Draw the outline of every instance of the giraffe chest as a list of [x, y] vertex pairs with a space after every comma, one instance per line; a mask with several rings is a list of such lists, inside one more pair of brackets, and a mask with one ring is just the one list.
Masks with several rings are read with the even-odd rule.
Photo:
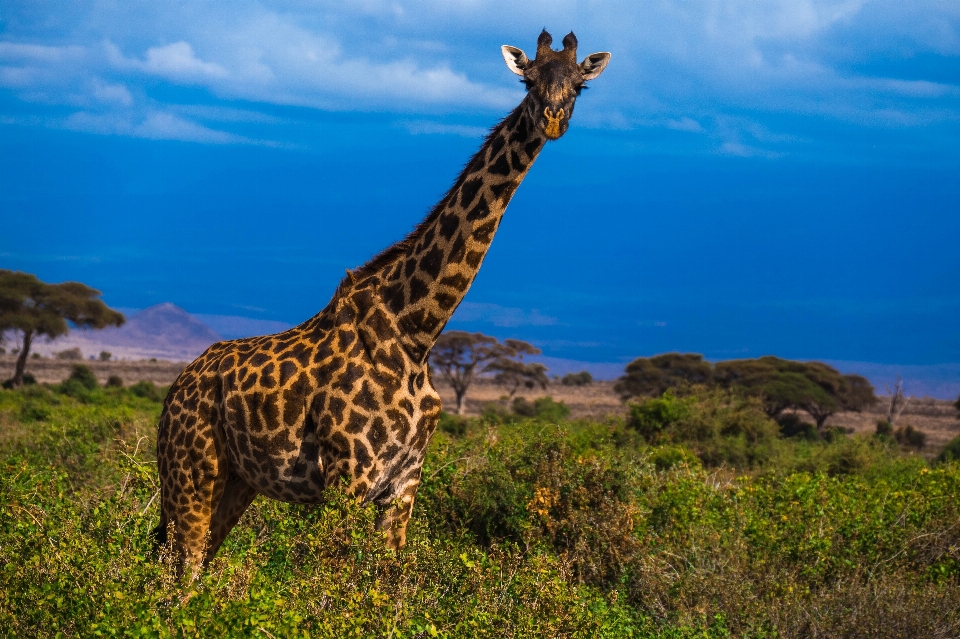
[[317, 503], [325, 488], [345, 480], [353, 494], [373, 501], [392, 496], [412, 468], [418, 469], [440, 413], [440, 399], [429, 381], [425, 367], [406, 366], [389, 372], [361, 358], [342, 362], [339, 366], [304, 367], [287, 375], [286, 383], [270, 389], [259, 384], [248, 387], [226, 380], [225, 436], [236, 472], [260, 492], [272, 498], [299, 503]]

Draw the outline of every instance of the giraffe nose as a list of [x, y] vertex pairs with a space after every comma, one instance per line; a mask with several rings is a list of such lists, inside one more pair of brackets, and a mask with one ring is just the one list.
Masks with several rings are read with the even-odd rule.
[[557, 139], [561, 136], [560, 126], [565, 114], [564, 109], [560, 107], [555, 113], [548, 107], [545, 108], [543, 113], [546, 119], [546, 123], [544, 129], [546, 136], [551, 139]]

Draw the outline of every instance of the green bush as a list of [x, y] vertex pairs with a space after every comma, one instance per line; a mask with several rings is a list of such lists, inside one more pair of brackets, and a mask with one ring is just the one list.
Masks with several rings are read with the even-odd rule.
[[879, 437], [893, 440], [894, 428], [890, 422], [886, 420], [878, 420], [876, 426], [875, 434]]
[[894, 437], [899, 444], [906, 447], [914, 448], [919, 451], [926, 445], [926, 434], [909, 424], [903, 426], [898, 428], [894, 432]]
[[122, 388], [124, 385], [122, 378], [118, 375], [114, 374], [109, 376], [105, 386], [109, 388]]
[[535, 415], [539, 419], [553, 423], [559, 423], [569, 417], [570, 413], [569, 407], [562, 401], [558, 402], [553, 400], [550, 396], [537, 398], [533, 403]]
[[678, 398], [670, 391], [666, 391], [662, 396], [637, 403], [628, 404], [629, 410], [628, 425], [637, 430], [649, 443], [654, 443], [660, 440], [664, 435], [664, 431], [670, 426], [676, 424], [690, 415], [690, 407], [694, 400], [690, 398]]
[[443, 432], [457, 437], [461, 437], [466, 433], [468, 424], [468, 419], [457, 415], [453, 415], [442, 411], [439, 419], [438, 428]]
[[943, 462], [948, 462], [956, 460], [960, 460], [960, 436], [957, 436], [948, 442], [937, 458], [938, 461]]
[[164, 393], [152, 382], [144, 380], [141, 380], [127, 388], [129, 392], [136, 396], [158, 402], [163, 401], [164, 397]]
[[525, 417], [535, 417], [537, 413], [534, 404], [523, 397], [515, 397], [511, 405], [512, 411], [515, 415]]
[[780, 430], [780, 434], [784, 437], [789, 437], [808, 440], [816, 440], [820, 437], [815, 425], [804, 421], [796, 413], [787, 413], [780, 416], [777, 420]]
[[77, 398], [81, 398], [85, 397], [98, 388], [98, 383], [96, 377], [89, 367], [81, 364], [76, 364], [72, 366], [71, 373], [67, 379], [59, 385], [58, 391], [62, 394]]
[[513, 401], [512, 406], [512, 410], [515, 415], [522, 417], [527, 417], [540, 419], [547, 422], [558, 423], [569, 417], [570, 413], [570, 409], [565, 403], [554, 401], [551, 397], [547, 396], [539, 398], [531, 402], [522, 397], [516, 397]]
[[700, 390], [680, 398], [668, 391], [660, 397], [629, 405], [628, 426], [635, 429], [651, 444], [683, 443], [696, 453], [704, 465], [711, 467], [725, 465], [749, 468], [766, 463], [776, 455], [779, 426], [764, 413], [759, 399], [742, 397], [724, 390]]
[[590, 384], [594, 381], [592, 375], [587, 371], [582, 371], [578, 373], [567, 373], [560, 380], [562, 385], [571, 386], [585, 386]]

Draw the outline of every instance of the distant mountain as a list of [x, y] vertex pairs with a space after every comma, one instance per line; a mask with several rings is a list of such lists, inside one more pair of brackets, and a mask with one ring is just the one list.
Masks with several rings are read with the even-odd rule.
[[85, 357], [96, 356], [102, 351], [110, 351], [115, 359], [148, 359], [153, 358], [180, 361], [192, 361], [212, 344], [223, 339], [218, 333], [183, 309], [171, 303], [162, 303], [143, 310], [130, 317], [122, 327], [99, 330], [72, 330], [68, 336], [53, 341], [37, 344], [36, 351], [48, 356], [54, 352], [76, 347], [80, 348]]

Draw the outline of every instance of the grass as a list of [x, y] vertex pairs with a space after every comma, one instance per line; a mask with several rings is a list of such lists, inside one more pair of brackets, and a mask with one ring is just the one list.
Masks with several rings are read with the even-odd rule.
[[713, 396], [690, 400], [667, 427], [656, 429], [648, 412], [647, 432], [619, 421], [554, 423], [538, 417], [500, 423], [475, 418], [437, 432], [429, 450], [406, 549], [390, 552], [373, 527], [373, 512], [333, 488], [324, 506], [303, 507], [257, 498], [203, 577], [191, 583], [177, 580], [166, 556], [153, 554], [148, 533], [158, 519], [154, 432], [160, 406], [149, 389], [81, 388], [73, 386], [0, 391], [0, 635], [17, 636], [504, 637], [950, 637], [960, 632], [960, 463], [931, 463], [873, 438], [838, 438], [831, 442], [778, 438], [745, 406]]

